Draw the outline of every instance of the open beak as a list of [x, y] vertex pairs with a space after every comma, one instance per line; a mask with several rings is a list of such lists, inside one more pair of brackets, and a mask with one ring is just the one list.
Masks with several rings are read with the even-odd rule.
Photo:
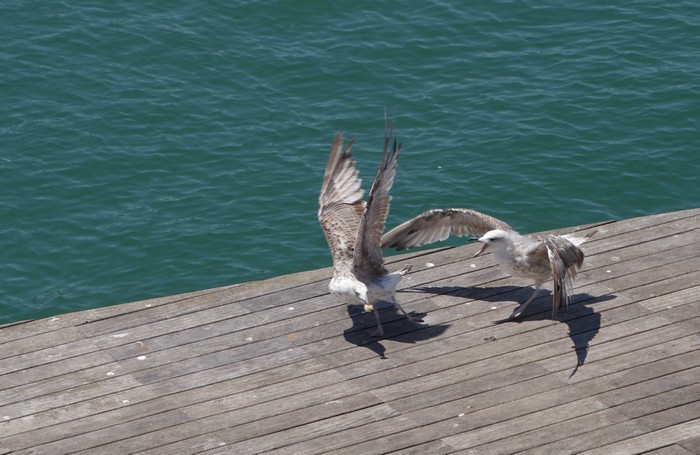
[[482, 247], [480, 249], [473, 257], [476, 257], [483, 253], [487, 248], [489, 245], [488, 243], [484, 243]]

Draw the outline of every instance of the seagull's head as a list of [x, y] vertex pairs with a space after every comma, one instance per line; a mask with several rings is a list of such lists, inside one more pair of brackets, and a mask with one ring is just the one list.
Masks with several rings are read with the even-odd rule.
[[508, 236], [508, 232], [501, 230], [493, 230], [488, 232], [481, 237], [476, 240], [483, 244], [479, 251], [474, 255], [474, 257], [478, 256], [484, 252], [489, 246], [505, 245], [505, 242]]
[[373, 311], [373, 306], [369, 303], [367, 286], [362, 282], [353, 277], [334, 278], [334, 276], [329, 285], [329, 289], [332, 294], [342, 299], [346, 304], [356, 304], [360, 303], [364, 305], [365, 311], [369, 312]]
[[363, 304], [365, 312], [372, 312], [374, 309], [373, 305], [369, 302], [367, 285], [358, 280], [354, 283], [353, 292], [355, 300], [358, 301], [358, 300]]

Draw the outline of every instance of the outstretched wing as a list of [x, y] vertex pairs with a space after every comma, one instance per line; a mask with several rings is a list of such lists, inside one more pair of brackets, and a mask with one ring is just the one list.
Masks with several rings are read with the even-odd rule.
[[361, 181], [350, 151], [354, 141], [350, 141], [343, 149], [343, 133], [337, 133], [334, 138], [319, 198], [319, 205], [318, 218], [328, 243], [332, 256], [335, 270], [350, 270], [352, 266], [354, 253], [360, 221], [365, 205], [362, 199], [364, 192], [361, 188]]
[[388, 147], [391, 140], [393, 127], [385, 135], [384, 151], [379, 169], [372, 186], [361, 222], [355, 253], [354, 265], [356, 275], [366, 278], [378, 278], [388, 273], [384, 265], [381, 243], [381, 236], [384, 229], [391, 199], [389, 192], [393, 184], [396, 173], [400, 148], [394, 139], [392, 148], [388, 152]]
[[566, 309], [572, 297], [573, 280], [583, 263], [584, 258], [584, 254], [581, 249], [566, 238], [561, 236], [550, 236], [543, 239], [546, 246], [551, 267], [553, 283], [553, 307], [552, 318], [555, 318], [560, 308], [563, 300]]
[[382, 237], [382, 246], [386, 248], [393, 248], [400, 250], [417, 247], [447, 239], [450, 235], [463, 236], [471, 234], [480, 236], [493, 229], [513, 230], [507, 223], [490, 216], [471, 209], [461, 208], [449, 208], [447, 209], [434, 209], [426, 211], [394, 228]]

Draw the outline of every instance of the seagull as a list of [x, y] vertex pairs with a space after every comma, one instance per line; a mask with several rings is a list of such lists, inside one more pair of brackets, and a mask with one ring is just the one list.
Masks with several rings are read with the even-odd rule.
[[382, 161], [366, 202], [362, 200], [364, 192], [361, 188], [361, 181], [350, 152], [353, 140], [343, 147], [343, 134], [338, 132], [335, 136], [320, 192], [318, 218], [325, 235], [333, 260], [333, 276], [329, 284], [331, 294], [342, 299], [346, 303], [362, 303], [366, 312], [373, 312], [377, 321], [377, 328], [370, 335], [380, 337], [384, 334], [376, 303], [382, 300], [390, 302], [412, 322], [417, 323], [424, 321], [408, 314], [396, 300], [395, 290], [402, 277], [411, 269], [410, 264], [391, 274], [385, 267], [381, 245], [381, 235], [384, 229], [391, 198], [389, 193], [395, 178], [400, 147], [394, 139], [392, 149], [387, 151], [394, 128], [385, 133], [384, 150]]
[[473, 257], [479, 256], [490, 248], [494, 253], [496, 260], [506, 272], [513, 276], [534, 279], [535, 289], [531, 296], [514, 310], [509, 319], [514, 319], [521, 316], [544, 282], [553, 278], [553, 305], [552, 318], [555, 318], [563, 302], [566, 310], [572, 298], [572, 282], [583, 263], [584, 255], [579, 246], [597, 231], [580, 238], [571, 234], [540, 236], [536, 238], [519, 234], [505, 222], [474, 210], [462, 208], [428, 210], [394, 228], [382, 237], [382, 247], [400, 250], [416, 247], [447, 239], [450, 235], [463, 236], [471, 234], [482, 237], [469, 239], [483, 243], [482, 247]]

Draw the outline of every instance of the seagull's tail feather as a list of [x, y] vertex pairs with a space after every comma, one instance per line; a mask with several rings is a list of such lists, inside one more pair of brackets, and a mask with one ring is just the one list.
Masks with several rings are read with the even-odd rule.
[[551, 236], [544, 239], [550, 263], [551, 271], [553, 282], [553, 304], [552, 319], [556, 318], [558, 312], [563, 304], [565, 311], [573, 299], [573, 281], [578, 271], [583, 266], [584, 256], [583, 251], [572, 241], [570, 237], [560, 236]]
[[576, 277], [577, 273], [582, 266], [584, 258], [584, 253], [578, 247], [595, 234], [598, 230], [595, 230], [582, 237], [575, 236], [571, 234], [567, 234], [560, 236], [575, 246], [564, 247], [561, 243], [557, 249], [551, 241], [548, 245], [548, 250], [554, 282], [553, 297], [553, 309], [552, 318], [555, 318], [563, 302], [564, 309], [568, 311], [568, 305], [573, 301], [573, 281]]
[[552, 320], [556, 319], [557, 315], [563, 304], [564, 310], [568, 312], [568, 307], [573, 299], [573, 280], [576, 275], [576, 266], [572, 266], [568, 270], [561, 266], [552, 268], [553, 282], [553, 289], [552, 294], [553, 298], [552, 315]]

